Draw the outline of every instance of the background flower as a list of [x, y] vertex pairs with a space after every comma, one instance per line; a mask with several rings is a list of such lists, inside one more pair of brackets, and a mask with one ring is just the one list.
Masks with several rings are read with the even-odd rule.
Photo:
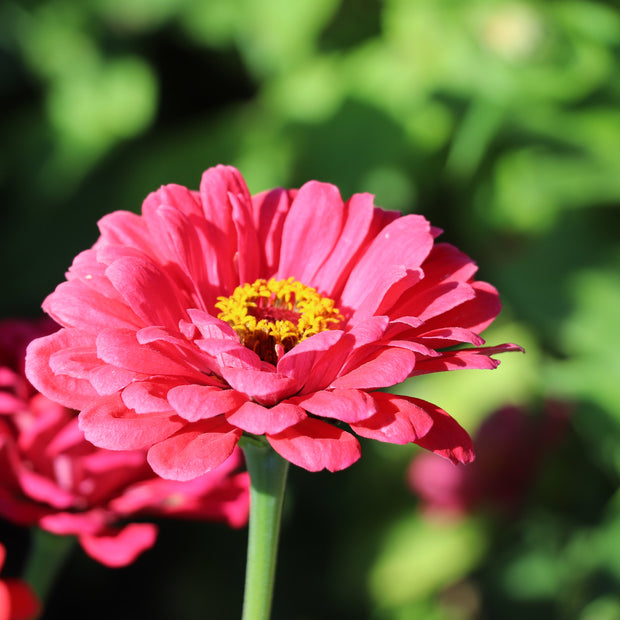
[[23, 375], [23, 361], [26, 345], [36, 335], [56, 331], [59, 327], [47, 322], [3, 321], [0, 325], [0, 373], [4, 379], [0, 399], [2, 406], [0, 418], [0, 464], [3, 473], [0, 479], [0, 516], [20, 525], [36, 525], [58, 535], [76, 535], [81, 545], [90, 556], [109, 566], [122, 566], [134, 561], [136, 556], [153, 545], [158, 534], [155, 524], [134, 521], [143, 517], [171, 516], [203, 520], [222, 521], [233, 527], [242, 527], [248, 520], [247, 474], [239, 472], [241, 457], [237, 452], [219, 468], [187, 484], [164, 482], [155, 477], [146, 463], [145, 453], [141, 451], [112, 452], [96, 448], [85, 440], [79, 428], [76, 413], [48, 399], [34, 390]]
[[474, 437], [477, 454], [476, 460], [472, 463], [455, 467], [446, 467], [447, 463], [427, 453], [420, 454], [413, 459], [408, 470], [408, 483], [412, 491], [420, 498], [424, 512], [431, 518], [438, 516], [458, 517], [477, 511], [489, 512], [494, 515], [515, 518], [527, 495], [533, 486], [546, 458], [552, 453], [566, 432], [568, 421], [569, 407], [560, 403], [548, 402], [539, 416], [517, 407], [505, 407], [491, 414], [483, 423]]

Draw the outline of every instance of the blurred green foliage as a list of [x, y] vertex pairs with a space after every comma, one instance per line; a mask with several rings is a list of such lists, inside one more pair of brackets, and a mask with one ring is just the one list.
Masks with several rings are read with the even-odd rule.
[[[96, 219], [114, 209], [138, 210], [146, 193], [169, 181], [196, 187], [203, 169], [220, 162], [239, 166], [254, 193], [275, 185], [297, 186], [311, 178], [337, 183], [344, 195], [369, 190], [384, 207], [422, 213], [445, 230], [444, 237], [478, 260], [481, 276], [498, 286], [506, 309], [487, 337], [490, 343], [514, 341], [526, 346], [527, 356], [505, 356], [502, 367], [492, 373], [473, 371], [410, 380], [398, 389], [442, 405], [472, 431], [497, 407], [510, 402], [536, 411], [549, 398], [570, 402], [574, 412], [564, 443], [548, 456], [520, 514], [506, 522], [480, 513], [460, 522], [429, 523], [421, 517], [403, 476], [415, 449], [364, 443], [364, 459], [350, 470], [334, 476], [292, 471], [286, 509], [274, 618], [292, 619], [457, 620], [505, 618], [612, 620], [620, 618], [620, 361], [620, 248], [618, 244], [620, 189], [620, 13], [614, 0], [346, 0], [8, 0], [0, 5], [1, 188], [0, 243], [2, 316], [36, 315], [43, 297], [60, 281], [73, 256], [96, 240]], [[76, 554], [50, 603], [47, 618], [71, 617], [230, 618], [239, 616], [246, 536], [214, 526], [168, 523], [156, 548], [128, 569], [109, 571]]]

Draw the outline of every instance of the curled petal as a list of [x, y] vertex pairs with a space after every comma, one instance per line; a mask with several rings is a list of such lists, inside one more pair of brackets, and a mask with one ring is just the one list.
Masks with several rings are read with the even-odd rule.
[[248, 398], [237, 391], [209, 386], [191, 385], [183, 385], [172, 388], [167, 394], [167, 399], [170, 405], [181, 417], [190, 422], [211, 418], [234, 410], [241, 406]]
[[294, 426], [274, 435], [267, 435], [267, 440], [276, 452], [289, 461], [309, 471], [319, 471], [324, 468], [334, 472], [347, 468], [361, 457], [361, 448], [356, 438], [349, 433], [322, 421], [311, 418], [307, 418]]
[[340, 389], [318, 391], [308, 396], [298, 397], [292, 401], [315, 415], [340, 420], [348, 423], [352, 423], [367, 419], [376, 412], [375, 403], [371, 396], [362, 391], [353, 389], [346, 390]]
[[416, 398], [408, 398], [408, 400], [428, 413], [433, 421], [432, 427], [424, 436], [415, 441], [418, 445], [439, 455], [449, 459], [454, 463], [469, 463], [473, 461], [475, 456], [473, 443], [467, 432], [446, 412], [434, 404]]
[[433, 425], [433, 418], [411, 398], [380, 392], [375, 392], [371, 395], [375, 403], [377, 412], [372, 416], [359, 422], [351, 424], [351, 428], [360, 436], [394, 444], [404, 444], [416, 441], [427, 434]]
[[101, 397], [90, 407], [82, 411], [79, 417], [80, 428], [84, 433], [87, 440], [97, 446], [113, 450], [129, 450], [145, 448], [168, 437], [184, 426], [184, 422], [172, 412], [143, 413], [139, 414], [127, 408], [118, 394], [106, 397]]
[[147, 459], [155, 473], [165, 479], [178, 480], [191, 480], [213, 469], [224, 462], [232, 453], [243, 431], [233, 427], [220, 417], [191, 424], [173, 436], [151, 447], [147, 455]]
[[55, 373], [50, 366], [50, 357], [58, 351], [92, 346], [94, 342], [93, 337], [71, 329], [62, 329], [50, 335], [34, 340], [29, 344], [26, 355], [26, 374], [30, 382], [43, 394], [67, 407], [81, 410], [99, 396], [88, 380], [67, 375]]
[[229, 423], [247, 432], [258, 435], [267, 434], [276, 434], [308, 417], [302, 408], [290, 403], [280, 403], [272, 407], [264, 407], [250, 401], [247, 401], [235, 411], [225, 416]]
[[228, 367], [222, 369], [222, 374], [231, 387], [263, 405], [273, 405], [295, 393], [299, 388], [299, 383], [293, 378], [273, 372]]
[[495, 354], [507, 352], [523, 352], [522, 347], [514, 344], [504, 344], [493, 347], [475, 348], [456, 350], [444, 353], [439, 357], [421, 360], [411, 374], [413, 376], [435, 372], [463, 369], [495, 369], [500, 363], [500, 361], [490, 357]]

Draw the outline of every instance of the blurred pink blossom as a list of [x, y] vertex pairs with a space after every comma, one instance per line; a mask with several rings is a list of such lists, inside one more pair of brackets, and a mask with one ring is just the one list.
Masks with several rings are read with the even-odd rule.
[[9, 320], [0, 324], [0, 516], [20, 525], [35, 525], [59, 535], [75, 535], [88, 555], [109, 566], [126, 565], [155, 543], [157, 532], [155, 524], [134, 521], [147, 517], [168, 516], [219, 521], [234, 527], [244, 526], [248, 517], [248, 473], [238, 471], [243, 459], [237, 451], [218, 468], [188, 483], [165, 481], [155, 476], [146, 461], [146, 451], [110, 451], [98, 448], [87, 442], [79, 428], [76, 413], [38, 393], [23, 376], [23, 362], [26, 346], [33, 337], [56, 331], [58, 327], [51, 322], [32, 322]]

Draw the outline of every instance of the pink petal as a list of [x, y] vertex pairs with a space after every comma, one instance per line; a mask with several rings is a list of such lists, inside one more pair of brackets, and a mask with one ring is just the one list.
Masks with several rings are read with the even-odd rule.
[[40, 522], [40, 526], [47, 531], [51, 532], [58, 535], [95, 534], [103, 530], [106, 526], [106, 522], [108, 519], [108, 515], [102, 508], [95, 508], [90, 510], [84, 510], [80, 512], [54, 512], [43, 517]]
[[86, 553], [96, 560], [109, 567], [121, 567], [131, 564], [140, 554], [149, 549], [155, 544], [157, 536], [157, 528], [154, 524], [142, 523], [133, 523], [118, 529], [107, 528], [104, 533], [97, 535], [84, 535], [79, 537], [80, 544]]
[[[190, 218], [189, 213], [185, 213], [178, 208], [166, 205], [158, 207], [150, 221], [157, 222], [161, 231], [160, 235], [165, 236], [168, 241], [171, 259], [169, 262], [178, 267], [178, 272], [174, 277], [182, 281], [187, 292], [191, 294], [191, 298], [195, 307], [206, 307], [215, 301], [215, 295], [208, 278], [206, 257], [204, 249], [199, 236], [196, 218]], [[202, 298], [206, 293], [206, 299]]]
[[[182, 376], [198, 380], [203, 379], [203, 374], [186, 362], [178, 351], [175, 359], [162, 352], [164, 347], [159, 347], [155, 344], [139, 344], [136, 338], [136, 332], [129, 330], [103, 330], [97, 337], [97, 354], [103, 361], [123, 369], [151, 375], [167, 375]], [[176, 352], [171, 350], [171, 356]]]
[[418, 445], [450, 460], [455, 463], [468, 463], [474, 460], [474, 449], [472, 440], [465, 430], [445, 411], [433, 404], [419, 399], [409, 398], [407, 399], [426, 411], [433, 420], [433, 424], [428, 433], [415, 441]]
[[297, 191], [278, 188], [253, 196], [252, 201], [255, 215], [254, 220], [257, 229], [260, 242], [259, 249], [263, 254], [260, 264], [264, 266], [264, 274], [272, 274], [276, 271], [280, 255], [280, 247], [282, 236], [282, 229], [291, 203]]
[[55, 291], [46, 298], [43, 303], [43, 309], [60, 324], [66, 327], [75, 327], [86, 333], [96, 334], [99, 329], [108, 328], [131, 329], [140, 324], [140, 319], [120, 298], [116, 292], [116, 298], [106, 297], [100, 292], [88, 287], [80, 280], [71, 280], [58, 285]]
[[473, 282], [469, 284], [475, 296], [465, 301], [458, 306], [437, 317], [429, 319], [424, 327], [428, 329], [440, 328], [449, 325], [457, 325], [477, 333], [481, 332], [494, 320], [501, 310], [501, 305], [497, 291], [492, 285], [484, 282]]
[[[441, 325], [451, 325], [450, 321], [445, 318], [447, 313], [454, 309], [457, 313], [459, 307], [466, 302], [475, 298], [475, 292], [470, 284], [457, 282], [448, 282], [424, 288], [424, 280], [420, 283], [419, 291], [415, 289], [405, 294], [406, 303], [398, 304], [392, 313], [396, 316], [402, 314], [416, 316], [426, 322], [441, 315]], [[458, 318], [453, 324], [463, 325]]]
[[300, 383], [310, 377], [312, 368], [315, 363], [326, 351], [330, 351], [334, 346], [343, 336], [344, 332], [340, 330], [327, 330], [304, 340], [297, 345], [282, 357], [279, 361], [277, 367], [278, 373], [289, 376], [300, 382]]
[[125, 387], [134, 380], [143, 380], [150, 376], [130, 371], [105, 364], [91, 371], [89, 378], [90, 383], [94, 387], [98, 394], [103, 396], [112, 394], [120, 390]]
[[349, 390], [336, 389], [316, 392], [307, 396], [294, 398], [293, 402], [313, 414], [318, 416], [336, 419], [348, 423], [352, 423], [367, 419], [376, 412], [375, 403], [371, 396], [362, 391], [353, 389]]
[[381, 309], [381, 313], [387, 313], [398, 299], [403, 290], [407, 291], [421, 279], [421, 270], [413, 269], [408, 269], [403, 265], [392, 265], [386, 267], [374, 282], [366, 287], [365, 293], [358, 301], [354, 312], [349, 320], [353, 324], [373, 316]]
[[368, 284], [385, 280], [385, 273], [395, 266], [402, 266], [406, 269], [416, 270], [428, 255], [433, 245], [433, 239], [430, 233], [430, 224], [420, 215], [408, 215], [394, 220], [383, 229], [373, 241], [352, 271], [342, 293], [340, 301], [342, 306], [352, 308], [357, 308], [360, 301], [366, 297], [368, 290]]
[[410, 375], [416, 363], [416, 354], [410, 351], [400, 348], [386, 348], [374, 353], [352, 370], [332, 381], [331, 387], [336, 388], [350, 389], [354, 388], [361, 389], [373, 389], [390, 386], [400, 383]]
[[67, 375], [56, 375], [51, 369], [49, 363], [51, 356], [59, 350], [92, 346], [94, 342], [92, 337], [71, 329], [63, 329], [48, 336], [31, 341], [27, 349], [25, 367], [27, 377], [37, 390], [54, 400], [69, 408], [80, 409], [91, 403], [99, 395], [87, 380], [71, 377]]
[[232, 207], [230, 201], [230, 194], [234, 195], [241, 204], [250, 205], [251, 199], [245, 181], [239, 172], [233, 167], [219, 165], [204, 172], [200, 187], [200, 194], [206, 219], [209, 224], [205, 229], [205, 235], [210, 246], [215, 249], [215, 260], [209, 269], [215, 269], [215, 273], [209, 273], [210, 281], [216, 286], [230, 294], [239, 283], [239, 279], [235, 257], [238, 248], [237, 243], [237, 233], [232, 216]]
[[476, 333], [470, 330], [458, 327], [446, 327], [433, 330], [421, 332], [419, 338], [426, 345], [432, 348], [444, 348], [462, 343], [468, 343], [477, 346], [483, 345], [485, 341]]
[[243, 248], [243, 251], [237, 254], [238, 262], [239, 281], [242, 283], [247, 282], [254, 282], [261, 275], [261, 254], [257, 237], [256, 228], [252, 219], [252, 206], [249, 194], [245, 194], [241, 197], [230, 192], [228, 196], [232, 209], [232, 219], [234, 223], [237, 235], [236, 244], [238, 248]]
[[247, 400], [239, 409], [225, 416], [229, 423], [245, 431], [257, 435], [261, 435], [267, 433], [272, 434], [276, 434], [296, 424], [307, 417], [303, 409], [291, 403], [279, 403], [273, 407], [267, 408]]
[[513, 344], [504, 344], [493, 347], [463, 349], [446, 352], [441, 354], [441, 357], [420, 360], [411, 374], [413, 376], [435, 372], [448, 371], [462, 369], [495, 369], [501, 362], [492, 358], [491, 355], [507, 352], [524, 351], [520, 346]]
[[324, 354], [318, 356], [310, 372], [307, 373], [303, 392], [308, 393], [319, 391], [329, 386], [341, 371], [344, 365], [357, 349], [381, 339], [388, 324], [388, 317], [372, 317], [361, 322], [345, 333], [345, 335]]
[[352, 196], [344, 205], [344, 224], [339, 238], [332, 252], [322, 264], [312, 279], [312, 286], [334, 299], [338, 297], [354, 263], [354, 259], [358, 251], [367, 237], [373, 217], [374, 209], [374, 196], [367, 193], [359, 193]]
[[96, 446], [113, 450], [127, 450], [142, 449], [168, 437], [183, 427], [186, 423], [171, 412], [158, 412], [147, 414], [138, 414], [128, 409], [122, 401], [119, 394], [100, 398], [90, 407], [82, 411], [79, 417], [80, 429], [84, 432], [86, 439]]
[[200, 350], [213, 358], [216, 372], [218, 372], [223, 368], [228, 367], [240, 369], [250, 369], [259, 370], [262, 365], [261, 360], [255, 352], [240, 344], [239, 340], [206, 338], [193, 341]]
[[233, 427], [221, 418], [216, 418], [189, 425], [181, 432], [153, 446], [148, 452], [147, 459], [154, 472], [163, 478], [177, 480], [191, 480], [213, 469], [224, 462], [232, 453], [243, 431]]
[[278, 373], [240, 368], [225, 367], [220, 370], [224, 378], [232, 388], [261, 404], [269, 406], [294, 394], [300, 387], [298, 381], [287, 376]]
[[96, 348], [93, 341], [90, 345], [79, 347], [75, 347], [60, 349], [51, 354], [49, 361], [49, 366], [53, 373], [57, 375], [66, 375], [78, 379], [88, 379], [93, 370], [101, 366], [101, 360], [97, 359]]
[[312, 418], [308, 418], [276, 435], [267, 435], [267, 440], [276, 452], [292, 463], [310, 471], [318, 471], [325, 468], [333, 472], [347, 468], [361, 457], [361, 448], [356, 438], [349, 433], [324, 422]]
[[313, 277], [339, 241], [343, 224], [344, 206], [337, 187], [331, 184], [311, 181], [301, 187], [292, 204], [283, 227], [280, 261], [277, 278], [282, 279], [293, 276], [302, 283], [311, 283]]
[[172, 388], [167, 395], [168, 402], [179, 415], [189, 422], [193, 422], [214, 417], [236, 409], [248, 399], [237, 391], [208, 386], [194, 385], [185, 385]]
[[107, 244], [111, 244], [136, 248], [148, 253], [152, 245], [150, 241], [144, 219], [138, 215], [134, 213], [126, 211], [116, 211], [102, 217], [98, 222], [98, 226], [101, 233], [101, 241]]
[[414, 442], [428, 433], [433, 424], [433, 418], [411, 398], [380, 392], [375, 392], [371, 394], [377, 409], [377, 413], [366, 420], [351, 424], [351, 428], [359, 435], [368, 438], [395, 444], [403, 444]]
[[238, 337], [230, 325], [220, 319], [213, 316], [207, 312], [195, 309], [188, 309], [187, 312], [192, 322], [198, 329], [205, 339], [226, 339], [238, 341]]
[[178, 380], [164, 377], [155, 380], [135, 381], [130, 384], [122, 391], [121, 396], [122, 400], [126, 407], [140, 414], [145, 413], [151, 413], [170, 412], [171, 406], [166, 398], [170, 389], [179, 385]]
[[447, 243], [436, 243], [430, 253], [423, 266], [425, 275], [425, 280], [429, 285], [433, 285], [448, 281], [452, 281], [469, 282], [477, 271], [477, 266], [473, 260], [454, 246]]
[[160, 325], [176, 328], [180, 319], [186, 316], [184, 306], [178, 302], [183, 296], [180, 290], [156, 264], [144, 259], [126, 257], [116, 260], [106, 269], [106, 275], [131, 309], [147, 325]]

